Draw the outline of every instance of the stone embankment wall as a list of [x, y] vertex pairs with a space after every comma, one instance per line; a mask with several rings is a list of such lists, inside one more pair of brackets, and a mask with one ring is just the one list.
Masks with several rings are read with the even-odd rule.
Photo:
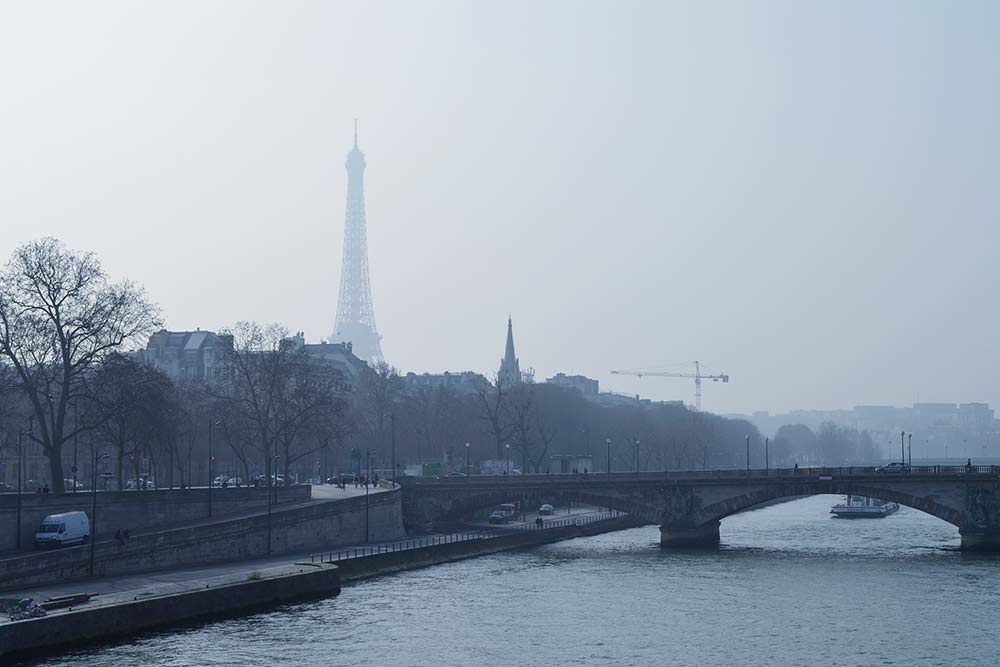
[[632, 528], [644, 525], [642, 521], [627, 515], [580, 525], [571, 525], [541, 530], [513, 531], [508, 535], [479, 540], [460, 541], [392, 552], [386, 552], [337, 561], [342, 583], [380, 576], [386, 574], [495, 553]]
[[[253, 559], [267, 556], [267, 515], [259, 515], [171, 529], [134, 537], [126, 544], [103, 541], [95, 545], [95, 576], [109, 576]], [[271, 518], [271, 555], [326, 549], [365, 542], [366, 500], [363, 495], [340, 500], [316, 501], [298, 505], [273, 508]], [[89, 574], [90, 546], [80, 546], [36, 553], [0, 560], [0, 590], [17, 590], [87, 578]], [[386, 541], [404, 536], [400, 493], [397, 489], [370, 495], [367, 513], [370, 541]]]
[[328, 565], [316, 567], [304, 565], [301, 572], [267, 578], [249, 578], [245, 581], [180, 593], [141, 598], [118, 604], [88, 607], [84, 605], [77, 609], [40, 618], [0, 624], [0, 663], [13, 654], [47, 651], [84, 642], [137, 633], [141, 631], [206, 617], [228, 615], [281, 603], [335, 595], [341, 590], [337, 567]]
[[[110, 527], [112, 533], [119, 528], [127, 528], [131, 531], [161, 527], [208, 518], [208, 488], [110, 492], [100, 492], [96, 494], [99, 529]], [[79, 492], [60, 495], [27, 493], [21, 496], [22, 508], [21, 529], [22, 547], [30, 549], [38, 527], [45, 516], [70, 511], [84, 511], [91, 516], [94, 497], [92, 493]], [[238, 488], [216, 488], [211, 491], [213, 517], [263, 509], [267, 504], [266, 488], [242, 487]], [[17, 494], [5, 493], [0, 495], [0, 551], [15, 549], [16, 544]], [[276, 496], [278, 504], [300, 503], [310, 499], [310, 487], [305, 485], [272, 488], [272, 500]]]

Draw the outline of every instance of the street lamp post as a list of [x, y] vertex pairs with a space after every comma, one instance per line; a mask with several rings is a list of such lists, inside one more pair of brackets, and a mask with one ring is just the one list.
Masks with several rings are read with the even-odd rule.
[[392, 436], [391, 443], [392, 448], [391, 453], [392, 475], [391, 480], [393, 484], [395, 484], [396, 466], [396, 459], [395, 455], [396, 447], [396, 424], [394, 412], [391, 416], [391, 432]]
[[612, 442], [610, 438], [606, 438], [607, 456], [607, 466], [606, 470], [607, 474], [611, 474], [611, 444]]
[[78, 414], [75, 403], [74, 404], [73, 408], [74, 412], [74, 423], [73, 446], [73, 466], [72, 470], [73, 474], [73, 493], [76, 493], [77, 489], [78, 454], [78, 433], [79, 429]]
[[750, 467], [750, 437], [748, 433], [746, 436], [746, 468], [749, 477]]
[[466, 472], [467, 477], [471, 477], [471, 450], [470, 443], [466, 441], [465, 446], [467, 455], [467, 459]]
[[96, 498], [97, 486], [96, 482], [97, 476], [97, 465], [99, 461], [111, 456], [108, 454], [104, 454], [98, 457], [95, 443], [91, 442], [93, 461], [93, 471], [92, 508], [91, 523], [89, 540], [90, 542], [89, 565], [89, 576], [93, 577], [95, 568], [95, 546], [97, 539], [96, 527], [97, 511], [97, 503]]
[[214, 457], [212, 453], [212, 430], [213, 422], [210, 418], [208, 426], [208, 453], [209, 457], [208, 474], [208, 517], [212, 518], [212, 507], [213, 467]]
[[505, 468], [505, 474], [510, 475], [510, 445], [508, 442], [505, 446], [506, 459]]
[[372, 455], [376, 452], [373, 448], [366, 450], [366, 465], [368, 473], [365, 483], [365, 543], [368, 543], [370, 539], [369, 530], [369, 486], [372, 480], [371, 470], [372, 460]]
[[16, 546], [19, 550], [22, 544], [21, 535], [21, 521], [22, 505], [21, 496], [23, 483], [22, 478], [23, 459], [22, 455], [24, 431], [22, 427], [18, 434], [18, 469], [17, 492], [17, 510], [16, 533]]
[[769, 437], [765, 439], [765, 470], [769, 470]]
[[910, 433], [907, 440], [909, 464], [912, 469], [912, 438], [913, 434]]
[[[266, 551], [267, 555], [271, 555], [271, 492], [270, 488], [271, 484], [271, 476], [268, 476], [265, 488], [267, 496], [267, 519], [266, 523], [267, 527], [267, 544]], [[275, 454], [271, 456], [273, 463], [271, 468], [276, 470], [278, 455]]]
[[634, 465], [635, 473], [638, 474], [639, 470], [639, 452], [640, 440], [635, 438], [635, 458]]
[[904, 466], [906, 464], [905, 447], [905, 432], [901, 431], [900, 435], [901, 437], [901, 462]]

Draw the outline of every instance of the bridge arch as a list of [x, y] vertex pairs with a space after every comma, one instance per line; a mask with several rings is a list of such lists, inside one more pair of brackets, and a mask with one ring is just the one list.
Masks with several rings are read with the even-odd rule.
[[752, 490], [745, 493], [702, 508], [700, 513], [704, 523], [718, 522], [727, 517], [749, 510], [758, 505], [780, 499], [824, 495], [855, 495], [872, 497], [894, 502], [931, 515], [960, 528], [966, 524], [965, 513], [936, 502], [930, 497], [918, 496], [899, 489], [878, 485], [855, 483], [839, 483], [825, 489], [805, 487], [793, 490], [786, 488], [765, 487]]

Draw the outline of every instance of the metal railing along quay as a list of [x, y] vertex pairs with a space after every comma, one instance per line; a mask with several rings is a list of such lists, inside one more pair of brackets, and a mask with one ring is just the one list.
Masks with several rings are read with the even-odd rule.
[[380, 554], [415, 550], [462, 542], [492, 539], [526, 531], [541, 531], [570, 526], [580, 526], [626, 516], [625, 512], [613, 510], [545, 521], [540, 525], [529, 523], [510, 525], [504, 528], [474, 530], [402, 540], [380, 545], [354, 547], [332, 551], [310, 554], [310, 563], [334, 563], [346, 560], [369, 557]]

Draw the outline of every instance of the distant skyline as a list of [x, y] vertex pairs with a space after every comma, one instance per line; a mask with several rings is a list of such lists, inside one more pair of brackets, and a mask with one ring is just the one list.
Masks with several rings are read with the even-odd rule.
[[604, 390], [691, 403], [692, 381], [611, 376], [610, 369], [668, 366], [695, 359], [732, 376], [729, 385], [705, 384], [704, 409], [721, 414], [939, 402], [1000, 402], [997, 308], [1000, 150], [1000, 5], [990, 2], [801, 3], [548, 2], [503, 5], [457, 2], [249, 2], [11, 4], [0, 27], [0, 178], [1, 258], [25, 241], [49, 235], [101, 256], [110, 274], [143, 283], [171, 329], [219, 329], [242, 319], [279, 322], [315, 341], [329, 335], [336, 314], [347, 181], [344, 165], [356, 117], [365, 154], [368, 243], [372, 288], [385, 359], [405, 372], [495, 371], [511, 313], [521, 368], [534, 367], [538, 381], [559, 372], [596, 377]]

